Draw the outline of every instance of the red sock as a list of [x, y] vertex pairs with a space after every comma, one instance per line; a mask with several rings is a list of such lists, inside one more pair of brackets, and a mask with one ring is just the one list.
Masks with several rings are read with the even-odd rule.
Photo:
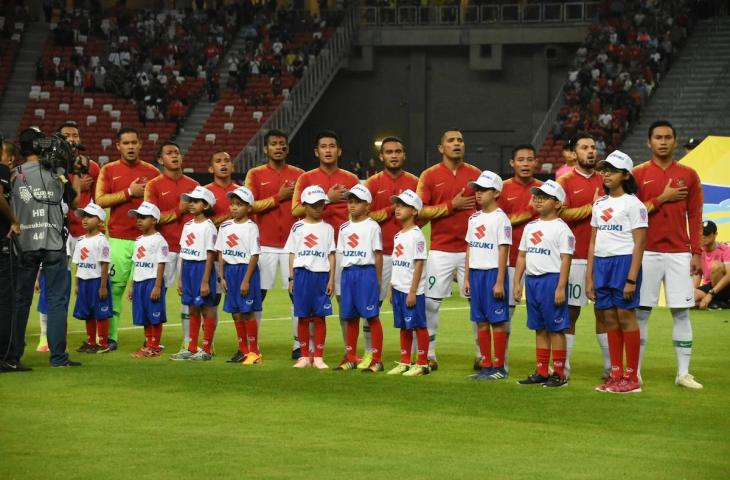
[[298, 334], [300, 350], [300, 356], [306, 358], [310, 356], [309, 348], [310, 338], [310, 331], [309, 327], [310, 323], [310, 317], [299, 317], [298, 322]]
[[97, 320], [97, 332], [99, 339], [99, 344], [103, 347], [108, 347], [109, 325], [109, 319], [104, 319], [102, 320]]
[[401, 363], [405, 364], [410, 365], [411, 361], [411, 351], [413, 340], [413, 330], [401, 329], [400, 332], [401, 354]]
[[188, 350], [193, 353], [197, 352], [198, 348], [198, 343], [199, 335], [201, 324], [201, 319], [200, 315], [192, 315], [191, 313], [189, 323], [189, 330], [190, 340], [188, 346]]
[[324, 346], [326, 337], [326, 323], [324, 317], [315, 317], [313, 318], [315, 326], [314, 333], [315, 348], [314, 357], [323, 357]]
[[357, 358], [356, 354], [357, 350], [357, 344], [359, 332], [359, 319], [352, 319], [347, 321], [346, 332], [346, 357], [348, 362], [357, 363]]
[[567, 353], [566, 350], [553, 350], [552, 354], [553, 360], [554, 372], [560, 376], [561, 378], [565, 376], [564, 367], [565, 362]]
[[481, 358], [481, 364], [482, 368], [488, 368], [492, 366], [492, 360], [490, 327], [486, 327], [488, 328], [483, 330], [480, 328], [477, 332], [477, 337]]
[[383, 334], [382, 324], [378, 316], [368, 320], [371, 332], [371, 341], [372, 349], [373, 361], [377, 363], [382, 363]]
[[416, 329], [417, 343], [418, 348], [417, 361], [417, 365], [428, 365], [428, 357], [427, 359], [430, 338], [427, 328], [421, 327]]
[[623, 374], [623, 336], [621, 330], [617, 329], [607, 331], [610, 361], [611, 363], [611, 377], [617, 380], [621, 378]]
[[163, 324], [151, 325], [151, 344], [147, 346], [155, 349], [159, 349], [160, 347], [161, 336], [162, 332]]
[[145, 345], [145, 347], [151, 347], [152, 345], [152, 325], [144, 325]]
[[540, 348], [536, 348], [536, 373], [541, 376], [546, 377], [548, 376], [548, 367], [550, 356], [550, 349]]
[[245, 323], [248, 343], [248, 347], [252, 353], [260, 354], [258, 343], [258, 327], [256, 319], [253, 315], [250, 319], [245, 320]]
[[215, 331], [215, 317], [207, 317], [203, 319], [203, 343], [202, 347], [205, 352], [210, 354], [212, 349], [212, 345]]
[[492, 335], [494, 343], [494, 349], [495, 353], [494, 366], [497, 368], [502, 368], [504, 365], [506, 353], [507, 343], [507, 331], [493, 331]]
[[87, 337], [87, 343], [92, 346], [96, 345], [96, 341], [97, 333], [96, 335], [97, 327], [97, 323], [95, 319], [90, 319], [85, 321], [85, 325]]
[[640, 349], [640, 334], [638, 330], [633, 331], [623, 331], [623, 337], [626, 354], [626, 373], [632, 382], [638, 382], [638, 368]]
[[236, 329], [239, 351], [244, 355], [249, 353], [247, 338], [246, 324], [244, 320], [234, 320], [235, 329]]

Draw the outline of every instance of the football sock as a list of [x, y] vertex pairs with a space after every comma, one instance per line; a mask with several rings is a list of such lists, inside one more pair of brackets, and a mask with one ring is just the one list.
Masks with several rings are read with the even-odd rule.
[[245, 354], [249, 353], [247, 338], [246, 324], [245, 320], [238, 319], [233, 321], [235, 326], [237, 336], [239, 353], [240, 352], [245, 355]]
[[540, 348], [536, 348], [536, 373], [543, 377], [548, 377], [548, 367], [550, 356], [550, 349]]
[[692, 328], [689, 316], [689, 310], [685, 308], [672, 308], [671, 312], [673, 319], [673, 328], [672, 337], [674, 345], [677, 362], [677, 375], [681, 376], [689, 373], [689, 368], [692, 351], [692, 343], [693, 337]]
[[[504, 367], [506, 371], [509, 371], [508, 356], [509, 348], [508, 348], [511, 330], [511, 315], [509, 320], [505, 323], [505, 329], [506, 337], [505, 335], [504, 354]], [[496, 343], [495, 346], [496, 349]]]
[[293, 306], [291, 315], [293, 328], [293, 343], [292, 350], [300, 348], [299, 325], [299, 318], [293, 314]]
[[101, 320], [97, 320], [97, 333], [99, 340], [99, 344], [104, 347], [108, 347], [109, 327], [109, 319], [103, 319]]
[[428, 330], [425, 328], [419, 327], [421, 328], [416, 328], [416, 335], [418, 343], [417, 358], [417, 365], [428, 365], [428, 359], [429, 337]]
[[432, 359], [436, 359], [436, 335], [439, 325], [439, 311], [441, 304], [441, 299], [435, 299], [426, 297], [425, 301], [427, 325], [429, 337], [428, 358]]
[[145, 345], [145, 347], [151, 347], [152, 343], [152, 326], [150, 325], [144, 325]]
[[[247, 335], [248, 347], [250, 351], [256, 354], [260, 354], [258, 342], [258, 320], [255, 316], [252, 318], [244, 320], [245, 324], [246, 333]], [[260, 311], [255, 313], [261, 313]]]
[[492, 335], [494, 343], [494, 352], [495, 356], [493, 364], [496, 368], [504, 367], [506, 362], [506, 358], [507, 340], [508, 335], [506, 331], [493, 331]]
[[189, 313], [189, 305], [181, 305], [180, 316], [181, 320], [182, 332], [183, 343], [186, 344], [190, 343], [190, 323], [191, 317]]
[[411, 350], [413, 339], [413, 330], [404, 329], [400, 329], [400, 334], [401, 356], [400, 362], [407, 365], [411, 365]]
[[552, 354], [553, 358], [553, 362], [554, 372], [562, 378], [566, 377], [565, 376], [565, 372], [566, 350], [553, 350]]
[[309, 327], [310, 321], [309, 317], [298, 317], [298, 329], [299, 347], [301, 350], [301, 357], [309, 357], [310, 329]]
[[[491, 340], [490, 329], [489, 328], [485, 329], [477, 329], [477, 338], [479, 346], [480, 353], [481, 363], [482, 368], [487, 368], [492, 366]], [[477, 323], [472, 321], [473, 325], [477, 325]]]
[[352, 319], [347, 321], [346, 342], [346, 357], [348, 362], [356, 363], [357, 359], [356, 352], [357, 354], [357, 344], [359, 332], [359, 319]]
[[202, 347], [205, 352], [211, 354], [216, 322], [216, 317], [212, 316], [203, 319], [203, 342]]
[[566, 341], [566, 355], [564, 367], [567, 375], [569, 376], [571, 368], [570, 363], [570, 359], [574, 344], [575, 340], [575, 334], [571, 334], [565, 333]]
[[378, 363], [382, 363], [383, 334], [382, 324], [378, 316], [368, 320], [369, 328], [371, 332], [372, 342], [372, 353], [373, 361]]
[[189, 333], [188, 350], [193, 353], [197, 352], [198, 348], [198, 343], [199, 335], [201, 324], [201, 318], [200, 313], [196, 315], [190, 315], [189, 324]]
[[480, 358], [480, 360], [483, 356], [483, 354], [482, 349], [480, 344], [478, 326], [477, 322], [471, 322], [474, 339], [475, 346], [476, 350], [476, 358]]
[[611, 367], [611, 363], [609, 351], [608, 337], [607, 333], [596, 333], [596, 337], [598, 345], [601, 350], [603, 359], [603, 372], [609, 371]]
[[614, 379], [620, 379], [623, 374], [623, 338], [621, 330], [616, 329], [614, 330], [608, 330], [606, 334], [607, 336], [611, 365], [611, 377]]
[[638, 329], [633, 331], [624, 331], [623, 334], [624, 347], [626, 352], [626, 373], [632, 382], [638, 382], [638, 378], [637, 374], [640, 348], [640, 334]]
[[155, 325], [150, 325], [150, 336], [148, 346], [153, 349], [159, 349], [162, 329], [162, 324]]
[[314, 336], [315, 346], [314, 357], [323, 357], [324, 348], [326, 337], [326, 322], [324, 317], [314, 317]]
[[47, 314], [41, 313], [39, 313], [40, 334], [41, 338], [46, 338], [47, 336], [47, 326], [48, 318]]
[[97, 330], [97, 323], [95, 319], [90, 319], [85, 321], [85, 326], [87, 338], [87, 342], [89, 345], [96, 346]]
[[641, 341], [640, 342], [640, 354], [639, 358], [638, 371], [637, 373], [640, 377], [646, 345], [648, 344], [648, 320], [652, 310], [645, 310], [638, 308], [635, 311], [635, 313], [639, 327]]
[[372, 336], [371, 327], [369, 322], [363, 322], [363, 336], [364, 340], [365, 352], [372, 352]]

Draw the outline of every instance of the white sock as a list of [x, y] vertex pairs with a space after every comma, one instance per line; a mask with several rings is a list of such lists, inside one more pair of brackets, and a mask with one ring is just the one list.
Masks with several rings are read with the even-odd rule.
[[566, 359], [564, 365], [565, 373], [566, 377], [570, 376], [571, 367], [570, 364], [570, 360], [575, 340], [575, 334], [571, 334], [565, 333], [566, 343]]
[[598, 345], [601, 350], [603, 359], [603, 372], [609, 371], [611, 367], [610, 360], [609, 350], [608, 345], [608, 337], [607, 333], [596, 333], [596, 337]]
[[430, 337], [428, 355], [428, 359], [436, 359], [436, 334], [439, 324], [439, 310], [441, 303], [441, 299], [434, 299], [426, 297], [425, 301], [427, 326], [428, 332]]
[[190, 341], [190, 326], [189, 322], [190, 320], [189, 310], [189, 306], [185, 305], [181, 305], [180, 313], [182, 329], [182, 335], [184, 344], [186, 349]]
[[293, 343], [292, 350], [296, 350], [296, 349], [300, 348], [299, 342], [298, 331], [298, 322], [299, 318], [293, 314], [293, 308], [292, 306], [292, 313], [291, 315], [293, 327]]
[[256, 320], [257, 326], [260, 332], [260, 330], [262, 319], [262, 311], [257, 311], [253, 313]]
[[370, 327], [369, 323], [363, 319], [363, 334], [365, 346], [365, 353], [372, 353], [372, 339]]
[[47, 314], [41, 313], [39, 313], [40, 335], [41, 338], [43, 339], [47, 338], [47, 326], [48, 318]]
[[674, 345], [677, 363], [677, 375], [681, 376], [689, 373], [689, 368], [692, 351], [692, 328], [689, 316], [689, 310], [685, 308], [672, 308], [671, 311], [673, 319], [673, 330], [672, 337]]
[[476, 349], [476, 357], [474, 358], [481, 359], [481, 353], [479, 345], [478, 334], [478, 326], [477, 322], [471, 322], [473, 332], [475, 345]]
[[635, 312], [640, 332], [640, 352], [638, 370], [636, 375], [641, 376], [641, 370], [643, 365], [643, 361], [645, 349], [648, 342], [648, 320], [652, 310], [645, 310], [636, 308]]

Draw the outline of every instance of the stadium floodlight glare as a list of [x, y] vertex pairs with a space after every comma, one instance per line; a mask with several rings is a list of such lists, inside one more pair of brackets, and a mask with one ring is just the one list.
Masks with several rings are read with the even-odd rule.
[[376, 140], [372, 143], [374, 143], [375, 148], [379, 148], [378, 149], [382, 146], [382, 140]]

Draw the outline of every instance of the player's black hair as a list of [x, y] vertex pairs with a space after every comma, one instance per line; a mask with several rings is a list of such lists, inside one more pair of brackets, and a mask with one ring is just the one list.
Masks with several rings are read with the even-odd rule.
[[182, 150], [179, 144], [176, 143], [172, 141], [168, 140], [168, 141], [163, 142], [159, 148], [158, 149], [156, 157], [158, 160], [161, 159], [164, 147], [168, 146], [172, 146], [177, 147], [181, 154], [182, 154]]
[[386, 143], [391, 142], [395, 142], [400, 143], [403, 148], [404, 152], [405, 151], [405, 147], [404, 143], [399, 137], [393, 136], [388, 136], [382, 139], [380, 148], [381, 154], [383, 151], [383, 147]]
[[337, 133], [332, 130], [322, 130], [317, 133], [315, 140], [315, 148], [318, 146], [319, 142], [322, 138], [334, 138], [339, 149], [340, 145], [340, 139]]
[[57, 128], [56, 133], [61, 133], [62, 129], [65, 128], [73, 128], [77, 130], [80, 134], [80, 129], [78, 123], [72, 120], [69, 120], [63, 123]]
[[460, 128], [454, 127], [450, 128], [448, 128], [444, 130], [440, 138], [440, 144], [443, 143], [444, 138], [447, 132], [451, 131], [455, 131], [461, 133], [462, 133]]
[[222, 153], [225, 153], [230, 158], [231, 158], [230, 154], [227, 152], [223, 150], [219, 150], [212, 153], [209, 158], [209, 166], [213, 164], [213, 160], [215, 155]]
[[36, 150], [33, 145], [34, 140], [38, 139], [43, 138], [44, 135], [35, 127], [31, 127], [24, 130], [19, 134], [19, 141], [18, 141], [20, 153], [21, 156], [26, 157], [35, 154]]
[[121, 127], [117, 134], [117, 140], [120, 140], [123, 134], [132, 133], [136, 135], [139, 140], [140, 136], [139, 133], [135, 128], [129, 127]]
[[667, 127], [671, 128], [674, 137], [676, 138], [676, 130], [670, 122], [666, 120], [657, 120], [650, 125], [648, 131], [648, 138], [650, 139], [653, 133], [654, 129], [658, 128], [659, 127]]
[[272, 130], [268, 130], [264, 137], [264, 141], [265, 145], [267, 145], [271, 137], [281, 137], [285, 139], [288, 143], [288, 135], [284, 132], [280, 130], [276, 129], [270, 129]]
[[572, 137], [568, 143], [569, 149], [574, 152], [575, 152], [579, 140], [584, 139], [588, 139], [596, 141], [595, 140], [595, 138], [590, 134], [586, 132], [581, 132]]
[[536, 152], [536, 151], [533, 145], [529, 144], [525, 143], [527, 144], [519, 144], [515, 146], [512, 150], [510, 158], [514, 159], [516, 154], [519, 150], [527, 149], [532, 151], [534, 156]]

